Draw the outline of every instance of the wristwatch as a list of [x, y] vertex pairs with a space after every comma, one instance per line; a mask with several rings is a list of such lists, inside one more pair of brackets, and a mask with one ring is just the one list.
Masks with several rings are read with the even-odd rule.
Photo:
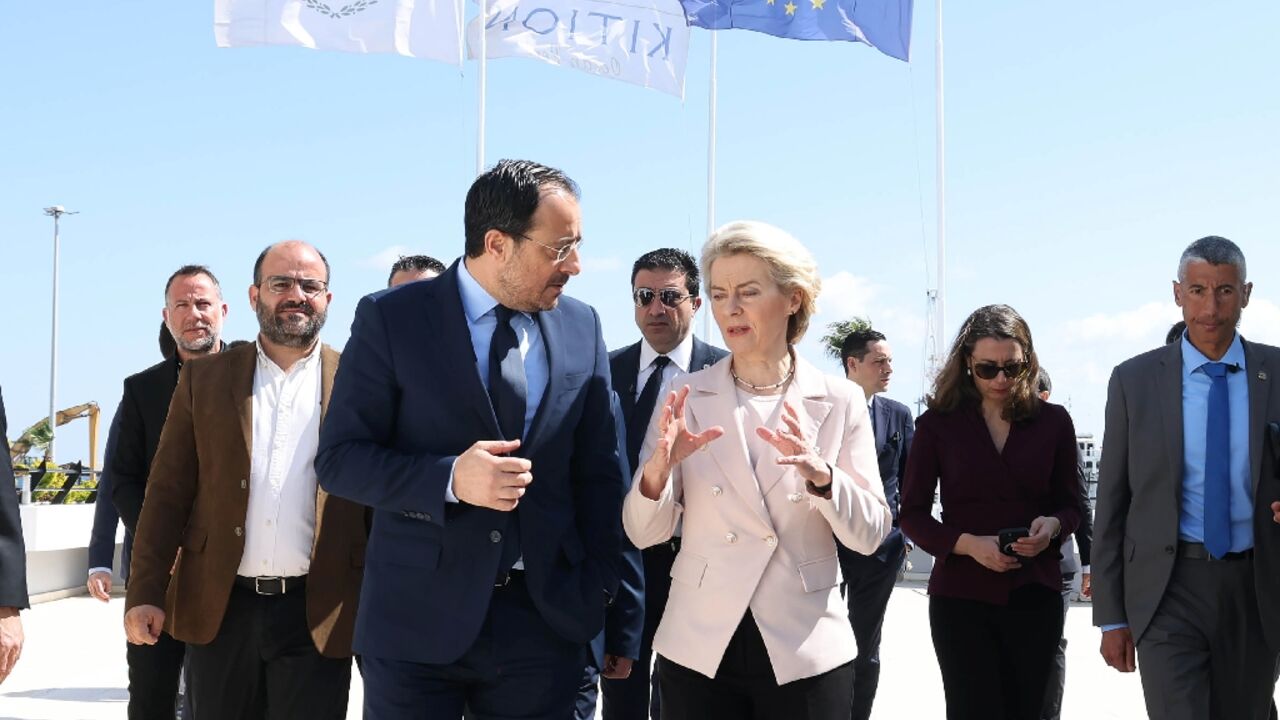
[[830, 480], [827, 484], [820, 486], [817, 485], [810, 480], [806, 480], [806, 491], [812, 495], [825, 499], [831, 499], [834, 479], [834, 471], [830, 463], [826, 463], [828, 468]]

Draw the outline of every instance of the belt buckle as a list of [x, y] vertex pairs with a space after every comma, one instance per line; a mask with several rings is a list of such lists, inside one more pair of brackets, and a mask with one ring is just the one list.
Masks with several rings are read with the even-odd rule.
[[[283, 578], [278, 576], [271, 576], [267, 577], [254, 577], [254, 587], [255, 593], [262, 595], [285, 594], [287, 590], [286, 585]], [[279, 593], [263, 592], [261, 584], [263, 580], [268, 581], [275, 581], [279, 583]]]
[[509, 584], [511, 577], [510, 571], [505, 571], [498, 576], [495, 580], [494, 585], [495, 588], [499, 588], [507, 586]]

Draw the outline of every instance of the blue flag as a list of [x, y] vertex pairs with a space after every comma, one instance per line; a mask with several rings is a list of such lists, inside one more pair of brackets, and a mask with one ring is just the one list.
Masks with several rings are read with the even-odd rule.
[[752, 30], [789, 39], [863, 42], [894, 58], [907, 61], [909, 56], [913, 0], [680, 0], [690, 26], [716, 30], [736, 28]]

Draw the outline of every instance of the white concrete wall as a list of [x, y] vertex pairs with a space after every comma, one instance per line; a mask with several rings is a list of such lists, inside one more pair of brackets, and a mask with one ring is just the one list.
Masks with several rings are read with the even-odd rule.
[[[51, 505], [34, 504], [20, 506], [21, 519], [26, 550], [28, 590], [30, 596], [38, 600], [40, 595], [84, 588], [87, 577], [87, 548], [92, 528], [95, 509], [93, 505]], [[123, 527], [118, 524], [116, 535], [116, 558], [114, 566], [119, 569], [119, 554], [123, 538]]]

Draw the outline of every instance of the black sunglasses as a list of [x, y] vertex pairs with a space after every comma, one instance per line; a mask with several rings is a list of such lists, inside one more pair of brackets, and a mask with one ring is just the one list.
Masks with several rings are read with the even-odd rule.
[[638, 307], [646, 307], [657, 297], [662, 304], [670, 308], [675, 308], [691, 296], [673, 288], [665, 288], [657, 290], [642, 287], [634, 290], [633, 295], [634, 304]]
[[1026, 372], [1028, 365], [1026, 362], [1012, 362], [1001, 366], [991, 362], [980, 362], [973, 365], [973, 371], [976, 376], [984, 380], [994, 380], [999, 373], [1003, 372], [1008, 380], [1015, 380], [1020, 377]]

